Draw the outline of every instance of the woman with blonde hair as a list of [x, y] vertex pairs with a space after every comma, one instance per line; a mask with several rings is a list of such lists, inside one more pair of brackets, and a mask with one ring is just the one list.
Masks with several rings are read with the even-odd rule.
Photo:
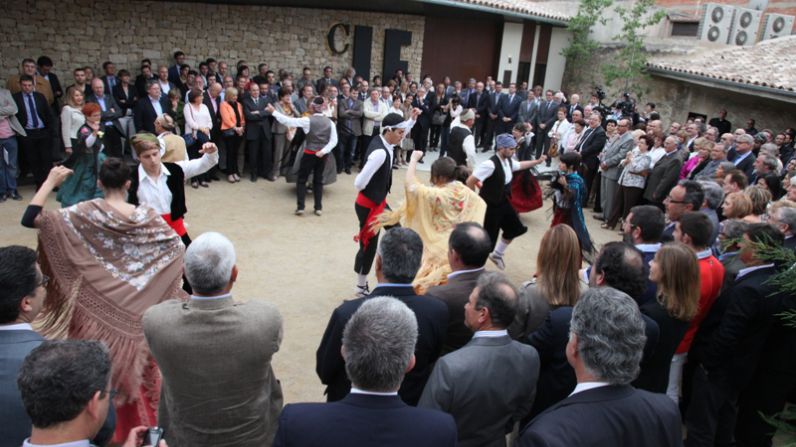
[[568, 224], [558, 224], [548, 229], [542, 237], [536, 261], [536, 273], [530, 281], [524, 283], [520, 289], [517, 312], [514, 321], [508, 330], [513, 339], [523, 339], [540, 327], [552, 309], [564, 306], [574, 306], [583, 291], [583, 284], [578, 277], [582, 262], [582, 257], [577, 234]]
[[722, 214], [727, 219], [742, 219], [748, 222], [746, 218], [752, 214], [752, 202], [749, 196], [742, 192], [734, 192], [727, 195], [724, 200], [722, 207]]
[[665, 393], [668, 386], [671, 361], [690, 324], [697, 311], [700, 293], [700, 269], [696, 255], [692, 249], [682, 243], [670, 243], [662, 246], [650, 263], [649, 279], [657, 285], [657, 300], [648, 301], [640, 306], [642, 313], [654, 320], [658, 324], [660, 335], [654, 353], [642, 361], [639, 377], [633, 382], [634, 387], [657, 393]]
[[[241, 102], [239, 100], [239, 93], [237, 89], [233, 87], [228, 87], [225, 91], [225, 100], [220, 104], [221, 126], [225, 149], [226, 173], [228, 176], [228, 182], [233, 183], [240, 181], [240, 171], [238, 167], [238, 149], [240, 146], [246, 122]], [[275, 139], [279, 136], [275, 134]], [[277, 125], [275, 121], [274, 128]]]
[[750, 215], [743, 219], [751, 223], [761, 223], [764, 221], [767, 208], [772, 199], [772, 193], [765, 188], [758, 185], [751, 185], [744, 190], [744, 194], [749, 197], [752, 206]]
[[68, 156], [72, 154], [73, 148], [77, 143], [78, 137], [78, 131], [85, 122], [85, 116], [82, 111], [84, 104], [84, 94], [82, 89], [72, 86], [67, 89], [66, 96], [66, 103], [62, 108], [60, 117], [61, 121], [61, 132], [66, 154]]

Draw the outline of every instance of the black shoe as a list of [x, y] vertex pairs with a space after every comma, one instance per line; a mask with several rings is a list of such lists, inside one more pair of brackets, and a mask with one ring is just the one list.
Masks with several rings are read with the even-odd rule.
[[15, 190], [8, 196], [11, 198], [16, 201], [20, 201], [24, 198]]
[[399, 166], [394, 164], [392, 167], [393, 170], [398, 170], [399, 168]]
[[605, 218], [600, 214], [593, 214], [593, 218], [601, 221], [605, 221]]
[[345, 168], [344, 172], [348, 175], [351, 175], [351, 169], [349, 168]]
[[250, 181], [253, 182], [257, 182], [257, 176], [256, 174], [252, 174], [250, 177]]
[[0, 194], [0, 203], [6, 202], [7, 198], [6, 194], [2, 194], [1, 196]]

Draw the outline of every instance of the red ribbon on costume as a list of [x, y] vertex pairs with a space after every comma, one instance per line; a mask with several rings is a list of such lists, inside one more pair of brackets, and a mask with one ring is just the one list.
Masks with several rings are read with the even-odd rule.
[[184, 225], [184, 220], [182, 217], [175, 220], [172, 220], [170, 212], [167, 214], [162, 214], [161, 216], [172, 229], [180, 236], [184, 236], [187, 232]]
[[372, 228], [378, 216], [383, 212], [386, 207], [386, 197], [381, 203], [377, 204], [368, 198], [361, 192], [357, 196], [355, 203], [370, 210], [367, 217], [364, 225], [358, 234], [354, 235], [354, 241], [358, 242], [362, 241], [363, 249], [366, 249], [371, 239], [376, 236], [376, 232]]

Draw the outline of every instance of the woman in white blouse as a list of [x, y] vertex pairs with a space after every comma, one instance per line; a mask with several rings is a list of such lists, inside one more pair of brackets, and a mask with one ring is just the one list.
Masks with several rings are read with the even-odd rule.
[[66, 104], [62, 109], [60, 118], [61, 120], [61, 132], [66, 154], [67, 156], [71, 154], [73, 145], [77, 143], [77, 133], [80, 128], [85, 122], [85, 117], [82, 112], [82, 108], [84, 104], [84, 95], [81, 89], [73, 87], [67, 88], [66, 99]]
[[560, 107], [557, 112], [557, 120], [550, 129], [548, 135], [551, 140], [550, 147], [558, 146], [559, 153], [563, 153], [565, 148], [563, 146], [566, 141], [565, 138], [571, 127], [570, 123], [566, 117], [566, 108]]
[[585, 121], [581, 120], [573, 122], [569, 132], [566, 134], [564, 146], [564, 152], [569, 152], [574, 150], [583, 134], [583, 130], [585, 129], [586, 125]]
[[[185, 120], [185, 137], [188, 142], [194, 143], [187, 146], [190, 159], [201, 158], [199, 151], [203, 144], [210, 141], [210, 131], [212, 127], [212, 119], [210, 115], [209, 110], [203, 102], [203, 93], [192, 90], [189, 94], [189, 104], [185, 106], [183, 113]], [[193, 188], [199, 188], [197, 186], [208, 187], [207, 174], [202, 174], [191, 179], [191, 184]]]

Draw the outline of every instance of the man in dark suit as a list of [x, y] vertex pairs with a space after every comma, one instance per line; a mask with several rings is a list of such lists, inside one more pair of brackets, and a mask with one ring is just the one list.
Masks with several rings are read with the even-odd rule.
[[792, 294], [783, 293], [778, 285], [770, 279], [779, 272], [778, 266], [764, 258], [763, 252], [781, 246], [784, 238], [780, 231], [768, 224], [752, 224], [744, 233], [739, 256], [746, 266], [738, 272], [735, 283], [716, 300], [702, 325], [689, 355], [689, 361], [698, 356], [702, 364], [695, 374], [691, 402], [686, 415], [687, 438], [685, 446], [732, 445], [733, 439], [740, 446], [754, 446], [771, 445], [773, 430], [759, 415], [770, 417], [781, 411], [792, 387], [796, 361], [796, 329], [788, 327], [779, 314], [796, 309], [796, 300]]
[[478, 82], [474, 93], [469, 96], [469, 101], [466, 107], [475, 110], [474, 138], [476, 147], [481, 146], [484, 135], [488, 114], [489, 94], [484, 91], [484, 82]]
[[103, 70], [105, 74], [101, 77], [104, 87], [104, 91], [108, 93], [108, 94], [112, 94], [115, 86], [119, 85], [120, 81], [116, 74], [116, 67], [114, 63], [109, 61], [105, 61], [102, 65]]
[[784, 237], [783, 247], [796, 251], [796, 208], [784, 206], [780, 206], [768, 214], [768, 222], [773, 225], [783, 233]]
[[250, 178], [252, 182], [256, 182], [258, 176], [269, 177], [272, 166], [271, 154], [272, 134], [271, 114], [266, 109], [270, 102], [262, 96], [260, 86], [252, 83], [249, 92], [249, 96], [244, 98], [242, 102], [246, 124], [245, 134], [247, 143], [248, 159], [248, 164], [250, 171]]
[[735, 140], [736, 144], [734, 154], [728, 154], [728, 160], [735, 164], [736, 168], [744, 172], [748, 179], [752, 179], [756, 157], [752, 151], [754, 144], [754, 139], [751, 135], [746, 134], [737, 136]]
[[55, 120], [52, 109], [44, 96], [34, 90], [33, 77], [26, 75], [20, 75], [19, 80], [21, 91], [12, 95], [18, 109], [17, 118], [20, 124], [25, 128], [26, 136], [19, 136], [20, 155], [20, 167], [25, 167], [32, 172], [37, 189], [41, 186], [46, 179], [52, 166], [53, 156], [53, 137], [55, 130]]
[[498, 109], [498, 116], [500, 127], [499, 133], [510, 133], [519, 116], [520, 105], [522, 102], [522, 98], [517, 93], [515, 83], [510, 83], [509, 88], [509, 92], [504, 101], [500, 105]]
[[[418, 116], [416, 124], [412, 129], [412, 136], [414, 143], [415, 149], [425, 153], [428, 143], [428, 139], [431, 122], [432, 109], [434, 108], [434, 95], [429, 95], [425, 88], [420, 87], [417, 94], [412, 103], [412, 107], [420, 109], [421, 113]], [[420, 163], [424, 162], [421, 158]]]
[[454, 416], [458, 430], [459, 445], [463, 447], [505, 447], [505, 437], [507, 432], [529, 412], [534, 399], [539, 369], [539, 356], [534, 348], [511, 339], [506, 329], [514, 318], [518, 300], [517, 290], [501, 272], [491, 272], [481, 275], [465, 307], [465, 324], [474, 332], [472, 340], [464, 347], [439, 359], [425, 388], [418, 406], [441, 410]]
[[416, 405], [434, 364], [442, 350], [448, 319], [448, 310], [443, 302], [429, 295], [417, 296], [411, 284], [421, 264], [422, 250], [422, 240], [412, 229], [398, 227], [387, 231], [380, 243], [375, 261], [376, 276], [379, 284], [369, 296], [345, 302], [334, 310], [331, 317], [316, 354], [316, 371], [323, 384], [327, 385], [326, 392], [328, 402], [340, 400], [348, 394], [351, 385], [346, 373], [346, 364], [341, 352], [342, 331], [349, 319], [364, 302], [377, 296], [392, 296], [406, 304], [415, 313], [419, 331], [418, 340], [415, 352], [416, 362], [414, 367], [406, 376], [399, 391], [402, 400], [409, 405]]
[[316, 91], [318, 94], [322, 94], [326, 87], [330, 85], [332, 86], [339, 87], [339, 82], [332, 77], [332, 69], [329, 65], [323, 68], [323, 77], [318, 80], [316, 84]]
[[660, 241], [664, 243], [673, 241], [675, 228], [676, 223], [684, 213], [692, 211], [699, 211], [704, 200], [704, 190], [699, 182], [692, 180], [680, 180], [677, 185], [670, 190], [664, 202], [667, 221], [669, 222], [664, 228]]
[[569, 446], [584, 445], [674, 447], [683, 445], [679, 411], [675, 403], [666, 396], [635, 389], [629, 384], [638, 374], [645, 342], [644, 323], [637, 305], [629, 296], [610, 287], [591, 288], [582, 295], [572, 312], [569, 340], [566, 349], [566, 356], [575, 373], [578, 383], [571, 395], [533, 419], [520, 436], [517, 446]]
[[[540, 109], [538, 117], [538, 125], [535, 130], [537, 136], [536, 147], [536, 158], [538, 159], [543, 153], [546, 154], [549, 147], [550, 141], [548, 134], [557, 118], [557, 113], [559, 105], [552, 90], [545, 91], [545, 101], [540, 105]], [[547, 165], [550, 166], [551, 158], [548, 158]]]
[[[221, 121], [220, 108], [222, 100], [220, 96], [223, 86], [219, 83], [213, 83], [203, 95], [203, 104], [205, 104], [209, 111], [211, 118], [212, 125], [210, 133], [210, 140], [217, 144], [223, 144], [223, 137], [221, 129]], [[216, 173], [219, 167], [215, 166], [205, 175], [211, 180], [218, 180]]]
[[447, 331], [443, 348], [444, 354], [457, 350], [468, 343], [472, 336], [472, 331], [465, 326], [465, 318], [464, 307], [479, 278], [484, 271], [484, 266], [491, 250], [491, 242], [487, 233], [479, 224], [471, 222], [465, 222], [456, 225], [450, 235], [449, 242], [448, 260], [452, 270], [446, 284], [429, 288], [427, 293], [442, 300], [447, 304], [449, 315]]
[[495, 91], [488, 93], [487, 115], [486, 128], [484, 134], [483, 148], [482, 151], [485, 152], [492, 150], [492, 146], [493, 140], [500, 127], [499, 112], [500, 107], [503, 101], [502, 84], [500, 81], [495, 84]]
[[401, 298], [375, 297], [360, 304], [338, 332], [342, 339], [337, 341], [339, 356], [341, 344], [347, 374], [352, 384], [351, 390], [341, 401], [329, 403], [306, 403], [286, 405], [280, 416], [273, 447], [281, 447], [321, 445], [332, 447], [359, 446], [404, 447], [451, 447], [456, 445], [456, 427], [452, 417], [440, 411], [410, 407], [398, 397], [398, 391], [405, 374], [416, 366], [415, 345], [419, 337], [418, 317]]
[[106, 94], [107, 91], [102, 80], [98, 78], [94, 78], [91, 82], [92, 92], [85, 100], [86, 103], [95, 103], [101, 106], [101, 122], [103, 126], [104, 134], [102, 140], [107, 155], [113, 157], [122, 157], [122, 136], [126, 132], [120, 123], [118, 118], [122, 117], [122, 110], [111, 94]]
[[647, 180], [643, 197], [647, 202], [663, 210], [664, 206], [663, 203], [671, 189], [676, 185], [683, 162], [677, 153], [677, 141], [675, 136], [668, 136], [664, 142], [665, 155], [656, 163]]
[[32, 330], [31, 324], [43, 306], [47, 293], [45, 288], [47, 280], [38, 267], [36, 260], [36, 252], [27, 247], [17, 246], [0, 247], [0, 310], [0, 387], [0, 418], [3, 422], [0, 426], [0, 438], [8, 445], [19, 446], [31, 434], [31, 421], [23, 405], [16, 381], [23, 359], [45, 339]]
[[[164, 428], [166, 440], [172, 445], [271, 445], [275, 431], [278, 415], [282, 407], [282, 390], [270, 363], [282, 343], [282, 316], [272, 304], [259, 300], [240, 302], [231, 295], [238, 274], [234, 245], [220, 233], [208, 232], [195, 239], [185, 251], [185, 274], [194, 292], [188, 302], [169, 300], [149, 308], [143, 316], [144, 335], [164, 378], [158, 417], [160, 426]], [[211, 363], [207, 359], [225, 359]], [[223, 417], [217, 412], [223, 408]]]
[[521, 102], [518, 115], [518, 122], [528, 123], [534, 125], [539, 110], [538, 103], [531, 90], [527, 94], [525, 100]]
[[143, 131], [155, 133], [154, 122], [157, 117], [165, 113], [171, 113], [171, 102], [161, 96], [161, 90], [157, 81], [150, 81], [146, 89], [147, 95], [138, 100], [134, 109], [134, 123], [136, 131]]
[[573, 120], [573, 113], [576, 111], [580, 111], [583, 115], [584, 109], [579, 103], [580, 98], [578, 94], [572, 94], [570, 97], [570, 101], [567, 105], [567, 118], [571, 123]]
[[585, 129], [583, 134], [575, 148], [575, 152], [580, 152], [582, 158], [584, 171], [583, 174], [584, 182], [589, 191], [584, 195], [584, 201], [583, 206], [586, 206], [591, 192], [594, 188], [597, 177], [599, 165], [599, 160], [598, 156], [605, 146], [607, 139], [607, 135], [601, 125], [602, 118], [599, 112], [593, 111], [588, 120], [589, 127]]
[[180, 85], [181, 83], [180, 71], [182, 66], [185, 62], [185, 54], [181, 51], [177, 51], [173, 54], [174, 64], [168, 68], [168, 81], [175, 85]]

